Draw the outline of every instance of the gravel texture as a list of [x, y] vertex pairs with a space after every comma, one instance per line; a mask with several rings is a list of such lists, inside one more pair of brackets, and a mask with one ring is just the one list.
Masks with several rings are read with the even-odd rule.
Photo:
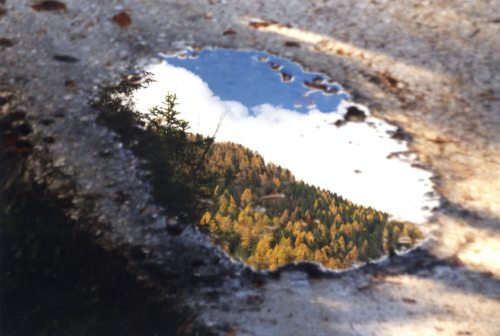
[[[498, 0], [428, 1], [301, 1], [200, 1], [147, 0], [137, 1], [64, 1], [66, 8], [54, 5], [48, 12], [26, 0], [0, 0], [0, 98], [13, 101], [0, 107], [3, 114], [16, 102], [17, 109], [25, 110], [33, 127], [34, 151], [29, 160], [31, 172], [55, 194], [73, 199], [68, 214], [87, 223], [86, 227], [106, 248], [128, 255], [140, 248], [143, 257], [131, 260], [131, 271], [161, 287], [167, 283], [151, 276], [151, 264], [170, 279], [188, 279], [198, 284], [186, 297], [186, 303], [198, 309], [201, 320], [224, 335], [414, 335], [499, 335], [498, 312], [500, 308], [500, 77], [500, 17]], [[378, 267], [367, 267], [338, 276], [309, 277], [298, 269], [281, 272], [280, 277], [264, 277], [264, 283], [241, 276], [242, 266], [233, 264], [194, 229], [186, 229], [179, 237], [168, 233], [162, 210], [153, 204], [145, 174], [138, 169], [138, 160], [117, 141], [115, 134], [95, 124], [96, 112], [89, 105], [101, 85], [118, 81], [123, 73], [151, 62], [157, 53], [173, 51], [188, 45], [262, 49], [297, 61], [310, 70], [324, 72], [344, 86], [359, 102], [367, 105], [373, 113], [404, 128], [413, 137], [412, 148], [435, 174], [436, 190], [443, 202], [426, 228], [430, 237], [422, 249], [405, 258], [398, 258]]]

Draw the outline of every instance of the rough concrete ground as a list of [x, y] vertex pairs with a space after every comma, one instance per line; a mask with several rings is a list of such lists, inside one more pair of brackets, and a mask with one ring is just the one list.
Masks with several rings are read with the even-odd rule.
[[[68, 9], [57, 11], [35, 11], [28, 0], [0, 1], [0, 86], [25, 110], [34, 125], [35, 151], [30, 160], [32, 171], [56, 193], [61, 194], [66, 182], [72, 180], [71, 196], [74, 200], [70, 216], [90, 219], [96, 224], [87, 226], [100, 242], [112, 249], [130, 250], [135, 247], [148, 247], [148, 259], [172, 272], [171, 262], [190, 249], [222, 261], [216, 266], [205, 266], [193, 271], [201, 277], [229, 273], [232, 280], [222, 285], [201, 286], [189, 299], [190, 304], [198, 308], [203, 320], [224, 332], [246, 335], [281, 335], [380, 334], [500, 335], [498, 315], [500, 308], [500, 134], [500, 41], [499, 2], [495, 0], [433, 1], [258, 1], [179, 1], [157, 0], [127, 1], [64, 1]], [[413, 268], [386, 266], [389, 271], [372, 272], [362, 269], [337, 278], [308, 279], [300, 272], [284, 272], [278, 280], [270, 279], [257, 289], [238, 282], [237, 266], [233, 266], [193, 230], [176, 237], [165, 233], [162, 212], [152, 204], [144, 174], [139, 171], [137, 160], [121, 146], [111, 132], [95, 125], [96, 112], [88, 104], [100, 85], [118, 80], [123, 73], [146, 62], [160, 52], [175, 50], [185, 45], [263, 49], [298, 61], [308, 69], [326, 73], [353, 93], [357, 102], [365, 103], [377, 115], [400, 125], [413, 136], [413, 148], [436, 175], [436, 189], [444, 202], [429, 225], [430, 239], [423, 248], [430, 254]], [[124, 29], [110, 19], [123, 10], [131, 16], [132, 23]], [[115, 201], [118, 192], [127, 192], [127, 202]], [[256, 19], [277, 23], [248, 25]], [[143, 276], [149, 276], [139, 262], [137, 268]], [[446, 259], [446, 263], [434, 263], [435, 259]]]

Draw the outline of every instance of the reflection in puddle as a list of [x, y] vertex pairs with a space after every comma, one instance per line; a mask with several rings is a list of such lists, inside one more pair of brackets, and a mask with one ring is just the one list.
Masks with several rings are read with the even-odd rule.
[[[178, 97], [180, 116], [191, 124], [191, 131], [211, 136], [216, 133], [216, 141], [230, 141], [241, 144], [260, 153], [267, 162], [273, 162], [289, 169], [298, 178], [336, 193], [356, 203], [385, 211], [400, 219], [419, 223], [426, 222], [437, 202], [432, 196], [431, 172], [412, 166], [416, 158], [391, 154], [408, 152], [406, 143], [390, 138], [398, 130], [382, 120], [372, 117], [366, 108], [349, 102], [349, 95], [337, 84], [320, 74], [307, 73], [297, 64], [264, 52], [221, 49], [206, 49], [195, 52], [190, 50], [171, 56], [162, 56], [163, 63], [148, 67], [146, 71], [153, 73], [156, 81], [135, 94], [136, 108], [145, 113], [150, 107], [160, 104], [167, 93], [175, 93]], [[345, 124], [344, 117], [348, 111], [357, 111], [358, 116]], [[359, 111], [364, 112], [366, 122], [354, 122], [362, 116]]]
[[[320, 112], [334, 112], [341, 100], [348, 97], [347, 93], [341, 92], [334, 96], [326, 96], [322, 93], [336, 93], [340, 91], [340, 85], [333, 83], [327, 83], [320, 74], [305, 73], [300, 66], [285, 59], [276, 57], [263, 52], [249, 51], [237, 51], [226, 49], [205, 49], [199, 52], [188, 50], [173, 57], [163, 56], [164, 60], [170, 65], [186, 69], [200, 77], [208, 86], [215, 96], [224, 101], [237, 101], [250, 109], [264, 104], [307, 113], [312, 103]], [[284, 81], [291, 85], [281, 85]]]

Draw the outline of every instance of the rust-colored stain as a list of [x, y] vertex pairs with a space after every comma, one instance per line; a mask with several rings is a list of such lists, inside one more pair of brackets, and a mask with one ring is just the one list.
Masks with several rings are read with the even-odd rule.
[[0, 47], [12, 47], [14, 44], [12, 40], [7, 38], [0, 38]]
[[67, 10], [67, 7], [65, 3], [59, 1], [55, 1], [51, 0], [49, 1], [43, 1], [36, 4], [32, 5], [32, 9], [36, 10], [37, 11], [63, 11]]
[[235, 35], [238, 33], [234, 30], [232, 29], [228, 29], [224, 31], [222, 35], [225, 36], [231, 35]]
[[130, 16], [127, 12], [123, 11], [121, 11], [121, 12], [113, 16], [112, 21], [114, 22], [122, 28], [126, 28], [128, 27], [132, 24], [132, 20]]

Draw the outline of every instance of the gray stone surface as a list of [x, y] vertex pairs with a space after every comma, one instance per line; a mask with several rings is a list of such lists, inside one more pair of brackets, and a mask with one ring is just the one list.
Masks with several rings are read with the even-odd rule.
[[[0, 44], [0, 91], [10, 93], [19, 108], [26, 110], [34, 128], [35, 153], [30, 158], [30, 170], [60, 196], [66, 193], [74, 199], [68, 213], [89, 223], [87, 227], [103, 245], [126, 254], [138, 247], [145, 250], [146, 261], [131, 261], [135, 273], [160, 285], [165, 285], [149, 276], [147, 262], [170, 274], [186, 274], [203, 280], [185, 300], [200, 312], [200, 319], [222, 333], [244, 335], [499, 335], [498, 312], [500, 308], [500, 83], [500, 19], [497, 0], [429, 1], [300, 1], [198, 1], [149, 0], [139, 1], [66, 1], [66, 11], [33, 11], [31, 0], [0, 1], [0, 38], [11, 40]], [[173, 51], [188, 45], [263, 49], [296, 60], [310, 70], [324, 72], [344, 86], [377, 115], [398, 124], [413, 135], [412, 147], [436, 176], [436, 189], [444, 202], [426, 228], [430, 237], [419, 253], [375, 268], [366, 267], [337, 277], [309, 278], [301, 271], [286, 271], [256, 287], [240, 276], [241, 265], [234, 265], [195, 230], [188, 229], [180, 237], [167, 234], [163, 212], [151, 202], [149, 185], [131, 153], [122, 148], [115, 135], [95, 124], [96, 111], [88, 106], [101, 85], [116, 81], [127, 71], [147, 63], [159, 52]], [[110, 19], [124, 9], [133, 20], [125, 29]], [[126, 202], [116, 202], [117, 191], [131, 195]], [[67, 62], [70, 58], [53, 58], [57, 55], [73, 56], [78, 62]], [[276, 21], [269, 24], [251, 25], [255, 20]], [[285, 41], [299, 42], [300, 47], [286, 47]], [[41, 140], [49, 135], [56, 140], [52, 145]], [[230, 28], [237, 34], [222, 34]], [[109, 150], [109, 157], [99, 154]]]

